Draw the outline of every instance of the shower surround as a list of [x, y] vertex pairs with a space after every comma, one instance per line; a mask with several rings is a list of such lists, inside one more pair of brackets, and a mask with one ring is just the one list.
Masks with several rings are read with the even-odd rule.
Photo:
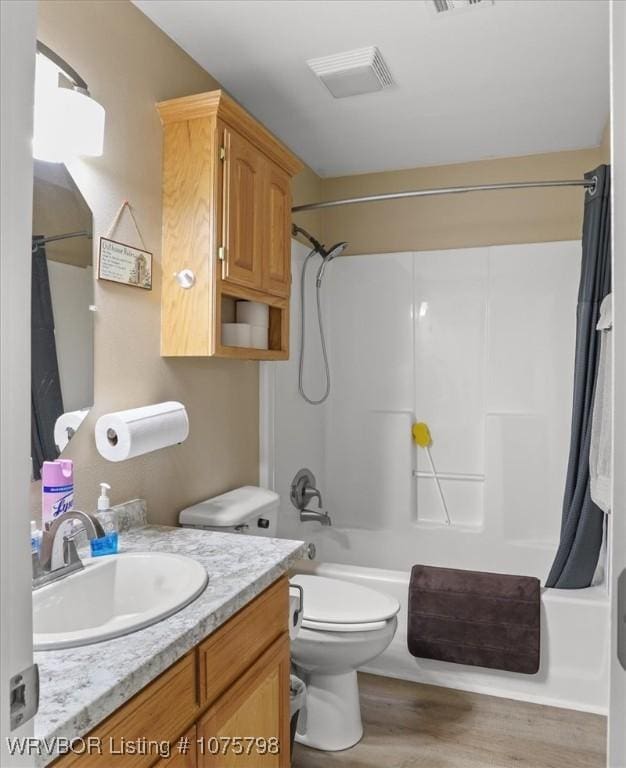
[[[394, 594], [403, 605], [397, 638], [369, 671], [471, 690], [601, 712], [606, 708], [606, 658], [608, 603], [604, 586], [575, 591], [545, 590], [542, 601], [542, 665], [539, 674], [531, 677], [411, 658], [406, 649], [406, 603], [409, 571], [413, 563], [535, 576], [545, 581], [558, 541], [571, 412], [576, 301], [580, 266], [580, 241], [572, 241], [440, 251], [341, 257], [328, 266], [323, 289], [323, 312], [329, 350], [332, 386], [329, 400], [321, 406], [306, 405], [297, 392], [297, 357], [300, 307], [294, 291], [291, 313], [294, 352], [291, 361], [263, 366], [261, 395], [262, 481], [282, 495], [279, 534], [315, 542], [318, 562], [302, 567], [373, 586]], [[333, 523], [332, 529], [301, 523], [289, 500], [289, 485], [297, 470], [305, 465], [314, 472]], [[305, 385], [313, 397], [324, 381], [315, 317], [308, 311]], [[411, 440], [411, 424], [417, 420], [428, 423], [433, 439], [431, 453], [452, 522], [448, 525], [425, 452]], [[293, 281], [297, 285], [306, 248], [293, 244]], [[307, 298], [311, 310], [315, 269], [310, 270]]]

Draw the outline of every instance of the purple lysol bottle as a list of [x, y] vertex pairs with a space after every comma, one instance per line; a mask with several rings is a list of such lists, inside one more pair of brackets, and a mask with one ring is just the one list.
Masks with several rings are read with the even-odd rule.
[[74, 485], [73, 480], [73, 461], [66, 459], [60, 459], [53, 461], [47, 461], [43, 463], [42, 472], [42, 528], [45, 529], [55, 518], [73, 508]]

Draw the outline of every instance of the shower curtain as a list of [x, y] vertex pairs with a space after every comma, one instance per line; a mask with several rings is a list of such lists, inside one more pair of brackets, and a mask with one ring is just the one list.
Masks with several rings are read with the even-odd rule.
[[583, 224], [581, 276], [578, 296], [573, 405], [569, 458], [563, 505], [560, 540], [554, 561], [545, 586], [566, 589], [584, 588], [590, 586], [598, 560], [603, 534], [604, 514], [591, 499], [589, 464], [593, 403], [600, 349], [600, 337], [596, 330], [601, 302], [611, 289], [610, 214], [610, 166], [603, 165], [586, 174], [585, 178], [598, 179], [593, 194], [586, 193]]
[[44, 461], [56, 459], [59, 454], [54, 441], [54, 427], [56, 420], [63, 412], [63, 404], [56, 348], [53, 311], [46, 255], [44, 245], [37, 243], [38, 238], [34, 237], [33, 241], [31, 293], [31, 451], [34, 480], [41, 478], [41, 467]]

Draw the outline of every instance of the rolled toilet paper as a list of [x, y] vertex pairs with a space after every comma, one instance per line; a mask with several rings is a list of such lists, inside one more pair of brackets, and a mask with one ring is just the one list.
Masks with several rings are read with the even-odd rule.
[[54, 431], [54, 441], [59, 451], [62, 452], [75, 432], [76, 432], [89, 412], [88, 408], [85, 409], [72, 411], [60, 415], [55, 422]]
[[246, 301], [236, 301], [236, 318], [238, 323], [244, 323], [254, 326], [269, 328], [269, 305], [260, 302]]
[[107, 460], [117, 462], [183, 442], [187, 438], [189, 431], [189, 423], [185, 406], [179, 402], [170, 401], [157, 404], [103, 415], [97, 421], [95, 427], [95, 438], [98, 451]]
[[258, 326], [252, 325], [254, 326], [250, 326], [251, 330], [251, 347], [261, 349], [268, 349], [269, 343], [268, 339], [269, 337], [269, 331], [268, 327]]
[[300, 599], [298, 595], [290, 595], [289, 600], [289, 633], [290, 639], [294, 639], [299, 633], [302, 623], [302, 612], [300, 609]]
[[222, 343], [225, 346], [240, 347], [251, 347], [251, 325], [243, 323], [222, 323]]

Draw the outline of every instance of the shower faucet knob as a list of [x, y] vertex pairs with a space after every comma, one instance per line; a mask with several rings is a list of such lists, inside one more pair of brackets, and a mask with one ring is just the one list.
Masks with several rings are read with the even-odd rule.
[[[296, 473], [291, 485], [290, 495], [291, 501], [294, 507], [300, 511], [300, 522], [308, 522], [312, 521], [317, 522], [324, 526], [331, 526], [331, 521], [330, 517], [326, 511], [322, 509], [322, 499], [320, 491], [316, 487], [316, 479], [312, 472], [305, 467]], [[317, 499], [318, 506], [317, 510], [312, 510], [307, 508], [312, 499]]]
[[318, 498], [318, 507], [321, 507], [322, 501], [320, 492], [316, 487], [316, 479], [312, 472], [306, 468], [302, 468], [296, 474], [292, 481], [290, 491], [290, 498], [294, 507], [300, 511], [304, 510], [313, 498]]

